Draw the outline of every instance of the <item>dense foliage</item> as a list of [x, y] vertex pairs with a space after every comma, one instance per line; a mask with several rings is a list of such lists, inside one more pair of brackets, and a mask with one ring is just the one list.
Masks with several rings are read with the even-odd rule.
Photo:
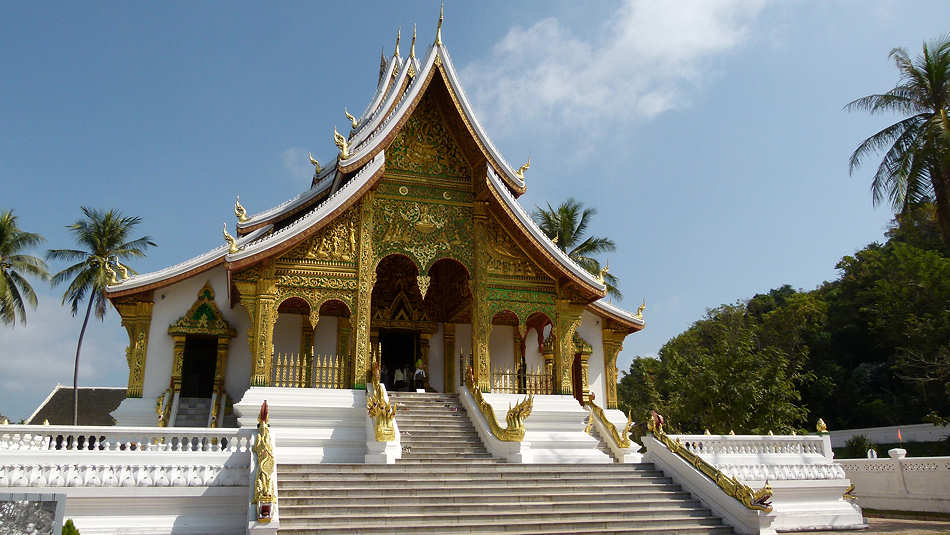
[[24, 275], [33, 276], [43, 281], [49, 277], [45, 263], [39, 258], [22, 253], [27, 249], [34, 247], [44, 240], [40, 235], [23, 231], [17, 226], [17, 217], [9, 210], [0, 213], [0, 323], [14, 325], [18, 319], [23, 324], [26, 320], [26, 312], [25, 303], [35, 308], [37, 304], [37, 295]]
[[664, 414], [673, 429], [685, 432], [784, 432], [811, 428], [821, 416], [832, 429], [904, 424], [940, 420], [950, 415], [950, 258], [945, 252], [932, 204], [912, 205], [893, 221], [884, 244], [874, 243], [838, 262], [839, 278], [807, 293], [786, 285], [743, 301], [709, 310], [704, 317], [660, 348], [658, 358], [636, 358], [622, 379], [618, 391], [622, 407], [641, 419], [654, 407]]

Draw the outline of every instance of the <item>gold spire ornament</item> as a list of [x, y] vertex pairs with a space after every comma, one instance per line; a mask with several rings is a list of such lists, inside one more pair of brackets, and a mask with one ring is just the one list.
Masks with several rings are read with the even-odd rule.
[[240, 202], [239, 195], [236, 198], [234, 206], [234, 213], [237, 218], [239, 222], [244, 222], [248, 219], [246, 210]]
[[130, 276], [128, 268], [120, 263], [116, 259], [115, 264], [117, 269], [118, 267], [120, 280], [124, 280], [129, 278]]
[[443, 23], [444, 17], [444, 0], [440, 7], [440, 14], [437, 26], [437, 33], [435, 43], [435, 45], [440, 46], [442, 45], [442, 40], [441, 31]]
[[605, 264], [605, 265], [599, 272], [598, 276], [598, 280], [601, 284], [605, 284], [605, 278], [606, 276], [609, 272], [609, 264]]
[[104, 268], [107, 273], [109, 277], [108, 285], [113, 285], [118, 284], [116, 273], [112, 268], [107, 261], [104, 264]]
[[414, 22], [413, 27], [413, 32], [412, 36], [410, 54], [410, 58], [415, 58], [415, 53], [416, 31], [416, 25]]
[[557, 244], [559, 240], [559, 233], [551, 240], [553, 242], [551, 243]]
[[524, 163], [515, 173], [515, 177], [516, 175], [519, 179], [524, 180], [525, 179], [524, 174], [530, 167], [530, 158], [529, 158], [526, 163]]
[[386, 71], [387, 63], [384, 54], [384, 50], [381, 46], [380, 63], [379, 80], [381, 81]]
[[340, 150], [340, 160], [345, 160], [350, 157], [349, 146], [347, 139], [338, 132], [334, 125], [334, 142]]
[[397, 31], [397, 39], [396, 39], [394, 55], [396, 57], [400, 57], [400, 53], [399, 48], [401, 37], [401, 28], [398, 28]]
[[356, 130], [358, 124], [357, 120], [353, 115], [348, 112], [346, 106], [344, 109], [344, 113], [346, 117], [350, 120], [352, 128]]
[[224, 223], [223, 228], [223, 236], [225, 240], [229, 245], [228, 252], [232, 254], [238, 252], [238, 248], [236, 243], [236, 239], [231, 235], [229, 233], [227, 229], [227, 225], [228, 224]]
[[321, 167], [319, 161], [314, 158], [310, 152], [308, 152], [308, 157], [310, 162], [315, 168], [315, 175], [320, 173], [321, 171]]
[[9, 420], [4, 416], [5, 417], [0, 417], [0, 425], [9, 425]]
[[642, 320], [643, 318], [643, 314], [646, 307], [645, 303], [645, 299], [644, 299], [641, 304], [638, 308], [636, 313], [635, 316], [637, 319]]
[[822, 433], [826, 433], [828, 432], [828, 428], [826, 424], [823, 420], [824, 419], [819, 418], [816, 423], [816, 431], [821, 434]]

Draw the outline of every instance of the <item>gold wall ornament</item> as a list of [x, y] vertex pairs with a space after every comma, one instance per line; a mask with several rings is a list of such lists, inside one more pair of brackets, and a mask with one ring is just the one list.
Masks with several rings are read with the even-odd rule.
[[351, 128], [356, 129], [358, 124], [357, 120], [353, 115], [348, 112], [346, 106], [344, 109], [344, 113], [346, 117], [351, 123]]
[[431, 280], [429, 275], [417, 275], [417, 282], [423, 299], [425, 299], [428, 290], [430, 285]]
[[637, 311], [634, 317], [637, 319], [642, 320], [643, 318], [643, 314], [645, 310], [646, 306], [645, 303], [645, 299], [643, 299], [642, 303], [638, 307]]
[[312, 155], [312, 153], [308, 152], [308, 154], [309, 162], [313, 165], [315, 169], [314, 174], [316, 175], [320, 173], [321, 171], [321, 167], [319, 161], [315, 159]]
[[229, 245], [228, 252], [233, 254], [239, 251], [236, 240], [233, 236], [229, 234], [227, 227], [227, 223], [224, 223], [223, 228], [223, 236], [225, 240]]
[[525, 179], [524, 174], [530, 167], [530, 157], [515, 173], [516, 176], [522, 180], [524, 180]]
[[[311, 276], [309, 265], [311, 260], [323, 261], [325, 265], [331, 265], [335, 262], [344, 262], [351, 263], [356, 261], [357, 249], [357, 235], [358, 215], [356, 209], [350, 209], [336, 217], [329, 225], [309, 239], [278, 258], [280, 273], [290, 272], [295, 274], [308, 270], [307, 277]], [[304, 282], [299, 280], [292, 283], [297, 284]], [[281, 280], [278, 284], [289, 284]], [[283, 279], [284, 274], [278, 278]]]
[[380, 381], [378, 363], [374, 363], [373, 368], [373, 375], [371, 385], [367, 390], [367, 410], [369, 415], [374, 421], [374, 433], [376, 441], [381, 442], [395, 441], [395, 432], [393, 423], [396, 415], [397, 408], [395, 402], [390, 403], [386, 401]]
[[767, 481], [762, 488], [755, 490], [733, 477], [728, 477], [714, 466], [690, 451], [678, 440], [671, 439], [663, 430], [663, 417], [651, 410], [651, 417], [648, 423], [647, 427], [654, 437], [671, 452], [677, 455], [696, 468], [715, 483], [729, 496], [737, 500], [748, 509], [768, 513], [772, 511], [771, 500], [773, 496], [773, 490]]
[[437, 25], [437, 33], [435, 43], [435, 45], [440, 46], [442, 45], [441, 29], [443, 24], [444, 14], [444, 0], [442, 1], [440, 8], [440, 13]]
[[234, 206], [234, 213], [237, 218], [239, 222], [244, 222], [248, 220], [247, 214], [246, 210], [240, 202], [239, 194], [236, 198]]
[[475, 384], [474, 370], [469, 366], [466, 375], [465, 383], [477, 406], [489, 425], [493, 436], [502, 441], [511, 442], [522, 442], [525, 434], [524, 422], [531, 413], [533, 408], [533, 396], [529, 395], [515, 405], [510, 407], [506, 415], [507, 428], [501, 428], [495, 417], [493, 408], [484, 398], [481, 391]]
[[153, 306], [151, 293], [141, 295], [115, 299], [113, 303], [122, 318], [121, 322], [129, 337], [129, 344], [126, 349], [126, 356], [129, 372], [127, 394], [128, 398], [141, 398], [143, 394], [144, 379], [148, 346], [148, 338]]
[[340, 149], [340, 159], [345, 160], [350, 157], [349, 146], [347, 139], [338, 132], [334, 125], [334, 132], [333, 136], [335, 145]]
[[826, 424], [823, 419], [819, 418], [817, 421], [816, 426], [816, 431], [820, 434], [824, 433], [828, 433], [828, 428]]
[[273, 475], [275, 464], [272, 441], [270, 436], [268, 420], [270, 416], [266, 399], [261, 407], [257, 427], [258, 433], [252, 450], [255, 455], [257, 463], [257, 472], [255, 477], [253, 503], [257, 504], [257, 522], [266, 523], [270, 521], [272, 508], [276, 501], [273, 486]]

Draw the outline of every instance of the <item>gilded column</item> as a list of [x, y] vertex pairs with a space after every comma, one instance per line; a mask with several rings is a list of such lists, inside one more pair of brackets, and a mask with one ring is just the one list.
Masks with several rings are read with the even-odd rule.
[[618, 373], [616, 365], [616, 361], [619, 353], [622, 349], [622, 342], [626, 336], [625, 332], [612, 329], [605, 326], [602, 330], [605, 378], [606, 402], [606, 407], [612, 409], [617, 408], [617, 377]]
[[581, 360], [583, 394], [583, 398], [585, 402], [590, 401], [589, 372], [589, 363], [590, 353], [582, 353], [577, 356], [582, 359]]
[[363, 198], [360, 205], [359, 232], [359, 241], [358, 290], [357, 295], [356, 318], [355, 349], [353, 357], [354, 367], [352, 382], [355, 388], [365, 388], [367, 367], [370, 350], [371, 298], [376, 276], [372, 238], [374, 225], [373, 192], [368, 192]]
[[483, 392], [490, 392], [490, 367], [489, 340], [491, 328], [491, 319], [487, 301], [487, 255], [488, 239], [487, 235], [488, 221], [488, 215], [487, 202], [478, 202], [473, 206], [474, 220], [475, 242], [474, 260], [475, 266], [474, 281], [470, 281], [472, 297], [472, 339], [473, 365], [476, 382]]
[[314, 327], [311, 323], [308, 318], [304, 317], [301, 323], [301, 337], [299, 357], [304, 364], [300, 381], [302, 386], [310, 385], [313, 363]]
[[173, 365], [171, 375], [171, 382], [172, 388], [175, 393], [180, 392], [182, 383], [183, 360], [186, 341], [186, 337], [182, 335], [177, 335], [172, 337], [174, 342], [173, 351]]
[[557, 319], [554, 328], [555, 341], [554, 346], [555, 356], [554, 354], [555, 393], [562, 394], [569, 394], [573, 392], [571, 376], [571, 366], [575, 353], [575, 345], [573, 339], [574, 334], [581, 321], [583, 306], [574, 304], [567, 299], [557, 299], [556, 308]]
[[122, 319], [121, 324], [126, 328], [129, 338], [129, 345], [126, 350], [126, 356], [129, 369], [128, 388], [128, 398], [142, 398], [143, 392], [149, 332], [153, 305], [151, 293], [146, 296], [136, 296], [139, 300], [120, 300], [114, 304]]
[[447, 393], [454, 393], [456, 384], [455, 375], [455, 323], [444, 323], [443, 326], [443, 375], [444, 391]]

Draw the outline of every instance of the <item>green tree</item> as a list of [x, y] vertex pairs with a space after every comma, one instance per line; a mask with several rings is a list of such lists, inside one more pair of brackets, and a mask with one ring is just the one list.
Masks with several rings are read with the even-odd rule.
[[638, 356], [634, 358], [628, 371], [624, 373], [618, 384], [618, 405], [623, 412], [632, 414], [634, 422], [646, 422], [651, 409], [664, 414], [663, 400], [664, 396], [659, 390], [665, 381], [663, 363], [658, 358], [642, 357]]
[[37, 305], [37, 295], [24, 275], [30, 275], [46, 281], [49, 277], [46, 265], [42, 260], [34, 256], [22, 254], [24, 250], [39, 244], [44, 240], [40, 235], [23, 231], [17, 227], [17, 218], [11, 210], [0, 213], [0, 321], [8, 325], [15, 325], [17, 318], [23, 323], [27, 322], [24, 300], [34, 309]]
[[[602, 268], [600, 262], [593, 256], [614, 251], [616, 247], [614, 242], [608, 238], [592, 236], [586, 236], [590, 222], [596, 212], [596, 208], [584, 208], [582, 204], [571, 197], [554, 209], [549, 203], [546, 208], [537, 207], [531, 216], [542, 231], [567, 255], [590, 273], [599, 276]], [[617, 277], [609, 273], [604, 273], [604, 281], [607, 287], [608, 294], [617, 299], [622, 299], [622, 294], [618, 288], [619, 282]]]
[[898, 113], [906, 117], [862, 141], [850, 157], [850, 168], [852, 173], [870, 153], [883, 152], [884, 156], [875, 173], [871, 184], [873, 203], [878, 204], [887, 198], [896, 213], [905, 213], [911, 204], [932, 199], [936, 201], [936, 215], [946, 248], [950, 251], [950, 122], [947, 117], [950, 106], [950, 36], [929, 44], [924, 43], [921, 55], [913, 60], [903, 48], [892, 49], [889, 57], [894, 61], [899, 72], [898, 85], [882, 94], [875, 94], [856, 99], [847, 105], [845, 109], [866, 111], [872, 114], [883, 113]]
[[47, 252], [47, 259], [75, 263], [52, 276], [53, 286], [69, 281], [61, 303], [69, 302], [74, 316], [78, 313], [80, 304], [88, 294], [88, 302], [77, 346], [74, 367], [74, 412], [73, 425], [78, 425], [78, 370], [81, 345], [94, 304], [96, 317], [102, 320], [106, 312], [105, 287], [112, 282], [114, 269], [121, 269], [119, 260], [144, 256], [147, 248], [155, 245], [147, 235], [130, 241], [128, 236], [141, 221], [140, 217], [125, 217], [117, 210], [103, 211], [82, 207], [83, 217], [71, 225], [67, 226], [82, 249], [56, 249]]

